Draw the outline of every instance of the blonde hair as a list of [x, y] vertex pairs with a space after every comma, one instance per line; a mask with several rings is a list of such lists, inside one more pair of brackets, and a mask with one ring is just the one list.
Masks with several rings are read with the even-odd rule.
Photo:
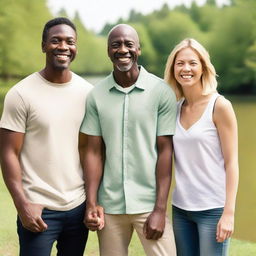
[[190, 48], [197, 53], [201, 62], [203, 69], [201, 80], [203, 89], [202, 95], [207, 95], [217, 91], [216, 90], [217, 86], [216, 73], [215, 69], [210, 60], [209, 54], [205, 48], [197, 41], [191, 38], [186, 38], [176, 45], [168, 57], [164, 74], [164, 80], [174, 89], [176, 96], [178, 100], [184, 97], [183, 91], [181, 86], [175, 78], [174, 73], [174, 65], [177, 54], [182, 50], [186, 48]]

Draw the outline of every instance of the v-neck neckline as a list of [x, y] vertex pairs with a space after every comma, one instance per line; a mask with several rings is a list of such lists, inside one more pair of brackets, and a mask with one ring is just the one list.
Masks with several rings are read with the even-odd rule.
[[198, 120], [197, 120], [191, 125], [190, 125], [186, 130], [183, 126], [180, 120], [181, 118], [181, 114], [182, 106], [184, 103], [185, 99], [184, 98], [180, 104], [180, 106], [178, 118], [178, 123], [179, 125], [182, 129], [183, 130], [186, 132], [188, 132], [190, 130], [199, 123], [205, 114], [213, 97], [215, 94], [214, 92], [210, 98], [204, 110]]

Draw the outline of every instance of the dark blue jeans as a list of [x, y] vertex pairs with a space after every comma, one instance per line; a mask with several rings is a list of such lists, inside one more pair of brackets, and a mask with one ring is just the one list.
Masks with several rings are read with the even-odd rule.
[[218, 222], [223, 212], [223, 208], [217, 208], [208, 210], [198, 211], [188, 211], [172, 206], [173, 220], [173, 227], [175, 238], [177, 252], [177, 256], [224, 256], [228, 255], [229, 238], [222, 243], [218, 243], [216, 240], [216, 231]]
[[24, 228], [20, 221], [18, 217], [17, 222], [17, 231], [19, 236], [20, 250], [20, 256], [50, 256], [52, 248], [54, 242], [57, 241], [57, 256], [81, 256], [83, 255], [88, 236], [88, 230], [83, 223], [84, 216], [85, 212], [85, 202], [83, 204], [71, 210], [67, 211], [56, 211], [45, 209], [43, 210], [42, 215], [43, 220], [47, 223], [48, 227], [46, 231], [39, 233], [34, 233]]

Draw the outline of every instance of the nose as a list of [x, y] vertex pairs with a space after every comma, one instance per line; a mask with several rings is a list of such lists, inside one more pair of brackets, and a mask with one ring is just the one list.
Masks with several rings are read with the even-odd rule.
[[183, 70], [189, 70], [187, 71], [191, 70], [191, 68], [189, 64], [190, 63], [185, 63], [183, 68], [185, 69]]
[[58, 49], [65, 50], [69, 49], [68, 48], [68, 47], [67, 43], [63, 40], [61, 41], [60, 41], [58, 45]]
[[121, 44], [118, 50], [119, 53], [127, 53], [128, 51], [126, 46], [124, 45], [126, 44]]

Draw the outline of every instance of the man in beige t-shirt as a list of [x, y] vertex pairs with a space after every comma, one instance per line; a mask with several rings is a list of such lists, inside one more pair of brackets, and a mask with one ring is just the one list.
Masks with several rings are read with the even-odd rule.
[[11, 195], [18, 213], [18, 218], [17, 222], [21, 256], [46, 256], [50, 255], [53, 243], [57, 241], [58, 255], [83, 255], [88, 233], [87, 229], [83, 223], [85, 208], [85, 195], [83, 174], [80, 162], [78, 146], [79, 129], [85, 113], [86, 97], [92, 86], [82, 78], [70, 71], [70, 63], [74, 60], [77, 51], [76, 46], [77, 35], [75, 26], [71, 21], [65, 18], [56, 18], [46, 23], [42, 38], [42, 50], [46, 56], [46, 63], [45, 68], [28, 76], [10, 89], [6, 96], [0, 125], [1, 155], [1, 165], [4, 179]]

